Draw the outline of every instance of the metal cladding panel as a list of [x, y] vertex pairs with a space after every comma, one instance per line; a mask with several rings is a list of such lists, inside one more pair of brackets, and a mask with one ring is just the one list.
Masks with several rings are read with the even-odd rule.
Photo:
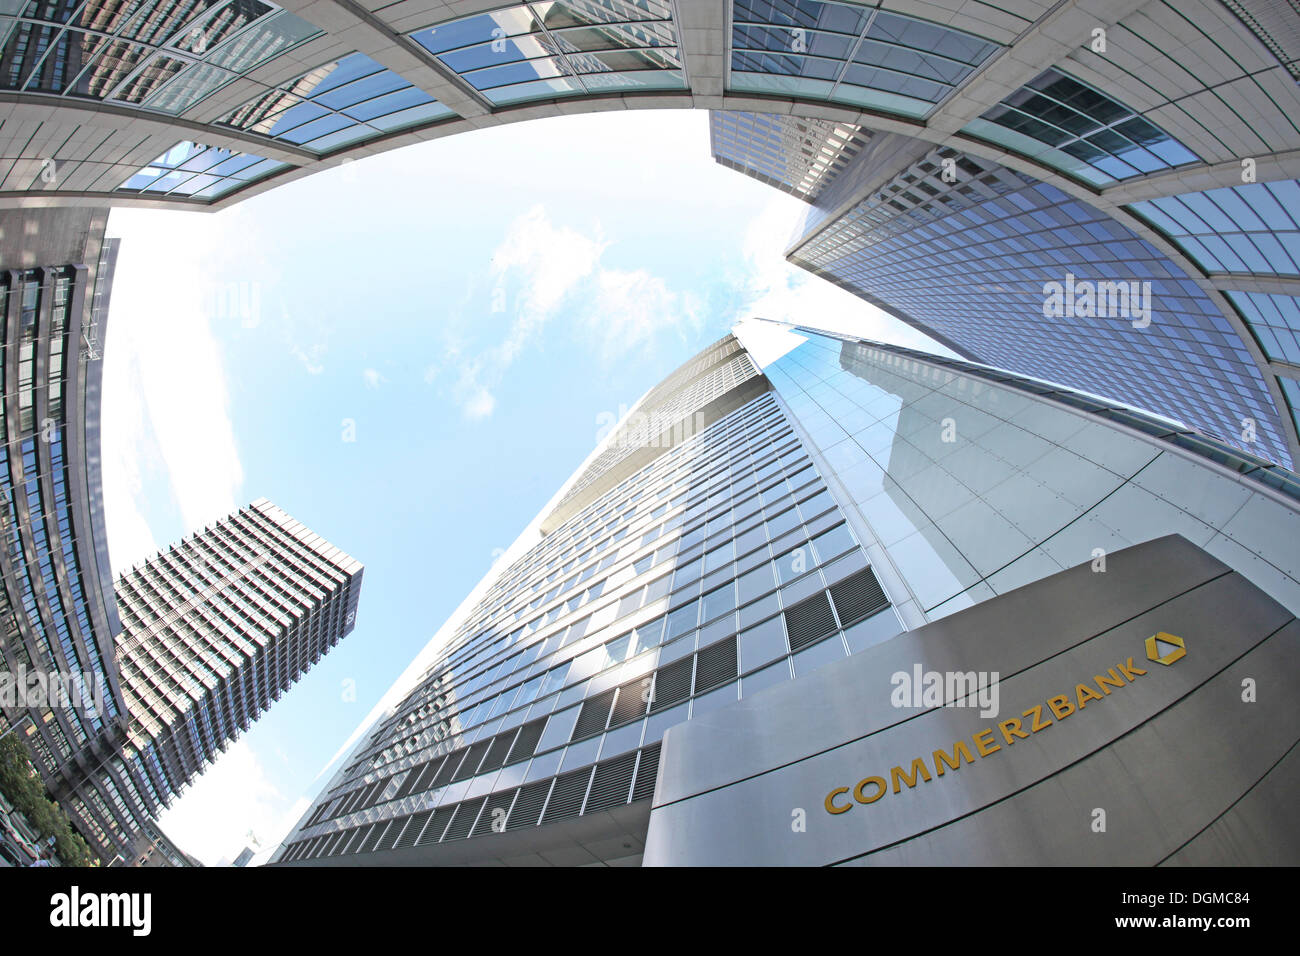
[[[1300, 622], [1247, 580], [1181, 537], [1169, 536], [1111, 554], [1105, 574], [1081, 565], [895, 638], [800, 679], [672, 728], [666, 736], [644, 857], [646, 865], [1003, 864], [1157, 864], [1178, 858], [1215, 863], [1300, 862], [1300, 843], [1286, 799], [1287, 788], [1270, 780], [1300, 736]], [[997, 694], [942, 697], [947, 706], [909, 695], [900, 673], [923, 689], [925, 674], [987, 673]], [[1147, 640], [1163, 632], [1175, 641], [1157, 643], [1151, 660]], [[1256, 681], [1256, 700], [1244, 700], [1246, 678]], [[1098, 675], [1118, 680], [1118, 686], [1098, 683]]]

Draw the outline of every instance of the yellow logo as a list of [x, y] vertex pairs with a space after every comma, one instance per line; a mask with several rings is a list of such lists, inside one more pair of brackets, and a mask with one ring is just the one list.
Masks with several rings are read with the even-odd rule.
[[[1147, 639], [1145, 643], [1148, 659], [1166, 665], [1170, 665], [1186, 655], [1185, 641], [1181, 638], [1164, 632], [1159, 632]], [[1159, 648], [1160, 642], [1174, 648], [1165, 655], [1160, 657]]]

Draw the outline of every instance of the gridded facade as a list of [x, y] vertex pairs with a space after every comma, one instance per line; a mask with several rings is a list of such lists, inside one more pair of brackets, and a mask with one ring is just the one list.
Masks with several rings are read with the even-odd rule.
[[89, 99], [179, 114], [194, 102], [268, 60], [323, 31], [270, 3], [259, 0], [169, 0], [159, 3], [137, 3], [119, 0], [16, 0], [5, 5], [4, 43], [0, 57], [0, 85], [3, 89]]
[[611, 437], [606, 446], [571, 485], [544, 526], [544, 531], [571, 511], [575, 501], [584, 503], [593, 490], [602, 490], [624, 473], [628, 467], [671, 447], [711, 423], [722, 413], [766, 386], [753, 362], [734, 339], [728, 338], [702, 353], [646, 395]]
[[262, 499], [161, 553], [118, 578], [117, 599], [122, 628], [116, 644], [123, 691], [130, 717], [129, 740], [125, 756], [134, 776], [142, 778], [151, 813], [173, 796], [354, 627], [363, 567], [266, 500]]
[[[589, 110], [690, 106], [912, 136], [997, 159], [1005, 150], [1049, 181], [1107, 189], [1132, 183], [1160, 195], [1188, 169], [1221, 186], [1243, 156], [1258, 159], [1265, 179], [1295, 178], [1293, 152], [1298, 146], [1294, 9], [1280, 0], [1153, 0], [1115, 5], [1107, 0], [1025, 0], [1009, 5], [976, 0], [692, 0], [577, 0], [495, 3], [478, 0], [282, 0], [12, 0], [0, 6], [0, 166], [0, 201], [39, 191], [77, 200], [177, 207], [220, 207], [353, 156], [510, 121]], [[193, 143], [228, 163], [218, 174], [199, 169], [184, 189], [166, 188], [172, 170], [141, 187], [156, 158]], [[1095, 49], [1087, 25], [1106, 25], [1105, 48]]]
[[1201, 161], [1197, 156], [1166, 132], [1120, 102], [1057, 69], [1048, 70], [1001, 102], [967, 127], [968, 133], [1013, 148], [1096, 186], [1100, 186]]
[[[846, 288], [877, 301], [957, 343], [966, 354], [993, 365], [1108, 396], [1173, 417], [1281, 463], [1291, 462], [1284, 422], [1251, 353], [1218, 304], [1196, 280], [1197, 276], [1112, 216], [1045, 183], [976, 157], [941, 149], [931, 151], [795, 247], [792, 261]], [[1100, 304], [1092, 314], [1046, 308], [1049, 283], [1123, 283], [1126, 289], [1149, 290], [1149, 316]], [[1279, 255], [1294, 233], [1264, 234], [1262, 219], [1252, 220], [1262, 231], [1240, 237], [1237, 247], [1255, 249], [1254, 241]], [[1257, 184], [1260, 203], [1285, 192], [1290, 184]], [[1261, 302], [1273, 321], [1259, 320], [1261, 330], [1285, 315]], [[1229, 236], [1206, 238], [1216, 245], [1233, 243]], [[1274, 204], [1272, 222], [1279, 223], [1280, 208]], [[1258, 306], [1247, 298], [1245, 315]]]
[[968, 31], [873, 5], [802, 0], [738, 0], [732, 5], [731, 80], [736, 89], [759, 93], [784, 94], [845, 103], [923, 119], [1000, 46]]
[[413, 39], [495, 105], [565, 96], [632, 90], [682, 89], [686, 86], [671, 5], [660, 0], [567, 0], [563, 3], [548, 2], [519, 4], [445, 23], [413, 34]]
[[37, 673], [78, 688], [79, 697], [2, 705], [0, 732], [16, 726], [46, 787], [104, 864], [189, 863], [150, 819], [195, 773], [352, 628], [362, 575], [361, 566], [264, 500], [133, 570], [115, 594], [104, 523], [99, 434], [102, 352], [118, 241], [104, 238], [107, 209], [42, 209], [0, 212], [0, 382], [4, 396], [0, 426], [5, 452], [0, 459], [0, 665], [7, 680]]
[[810, 202], [818, 198], [824, 185], [834, 179], [870, 138], [870, 133], [853, 125], [796, 117], [751, 113], [714, 111], [710, 115], [711, 152], [719, 163]]
[[[777, 683], [790, 680], [898, 632], [901, 627], [833, 498], [774, 395], [765, 390], [590, 499], [500, 574], [452, 635], [439, 659], [397, 708], [374, 729], [309, 811], [275, 862], [365, 863], [469, 861], [531, 857], [554, 862], [637, 862], [665, 729]], [[730, 337], [683, 368], [716, 363], [718, 351], [744, 357]], [[617, 839], [604, 833], [609, 818], [616, 822]]]
[[0, 215], [0, 371], [5, 399], [1, 417], [5, 452], [0, 457], [0, 666], [11, 680], [38, 672], [48, 678], [75, 675], [78, 698], [4, 707], [0, 729], [16, 728], [45, 784], [104, 862], [124, 851], [143, 818], [135, 801], [123, 796], [106, 767], [125, 739], [126, 707], [119, 685], [112, 637], [118, 625], [106, 555], [98, 473], [99, 355], [90, 345], [102, 331], [117, 242], [103, 239], [107, 210], [33, 211]]
[[800, 677], [918, 626], [1130, 545], [1177, 533], [1223, 560], [1290, 609], [1300, 608], [1300, 575], [1292, 543], [1300, 528], [1300, 476], [1154, 417], [983, 366], [787, 327], [793, 346], [763, 370], [772, 387], [591, 500], [500, 572], [463, 616], [437, 660], [396, 707], [369, 732], [275, 856], [275, 863], [310, 865], [638, 863], [660, 761], [672, 761], [673, 736], [665, 730], [794, 679], [789, 689], [766, 698], [793, 707]]

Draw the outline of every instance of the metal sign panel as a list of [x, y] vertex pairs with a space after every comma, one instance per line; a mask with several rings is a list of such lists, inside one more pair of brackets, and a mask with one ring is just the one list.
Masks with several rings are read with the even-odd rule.
[[1291, 815], [1300, 728], [1300, 622], [1247, 580], [1181, 537], [1171, 536], [1111, 554], [1104, 573], [1084, 564], [927, 625], [809, 675], [668, 730], [644, 856], [647, 865], [1110, 864], [1300, 862], [1300, 837]]

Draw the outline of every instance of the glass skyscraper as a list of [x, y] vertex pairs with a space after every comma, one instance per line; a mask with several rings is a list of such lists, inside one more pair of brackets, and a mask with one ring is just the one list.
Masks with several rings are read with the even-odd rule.
[[[15, 727], [46, 787], [72, 817], [92, 847], [107, 859], [126, 850], [138, 823], [112, 783], [99, 772], [125, 742], [126, 712], [112, 640], [118, 626], [104, 531], [98, 434], [101, 360], [93, 344], [103, 339], [117, 243], [103, 238], [107, 209], [11, 211], [0, 217], [0, 314], [4, 322], [5, 455], [0, 456], [0, 523], [5, 544], [0, 554], [3, 675], [11, 686], [3, 705], [3, 727]], [[76, 674], [75, 695], [17, 698], [17, 684]]]
[[[1193, 260], [1198, 269], [1172, 259], [1168, 246], [1151, 242], [1104, 210], [1026, 174], [972, 155], [915, 141], [909, 150], [860, 151], [816, 197], [788, 253], [790, 260], [929, 332], [966, 357], [1157, 411], [1280, 463], [1290, 464], [1293, 418], [1287, 402], [1278, 402], [1270, 387], [1286, 391], [1288, 379], [1261, 375], [1252, 348], [1287, 366], [1297, 354], [1289, 316], [1297, 307], [1283, 276], [1300, 274], [1286, 249], [1300, 241], [1300, 227], [1286, 210], [1300, 206], [1298, 181], [1258, 183], [1137, 203], [1132, 208]], [[718, 161], [763, 179], [768, 155], [743, 143], [749, 158], [730, 149]], [[1064, 98], [1072, 88], [1060, 77], [1047, 89]], [[1250, 332], [1243, 337], [1231, 321], [1238, 315]]]
[[[797, 701], [802, 682], [920, 629], [1102, 556], [1177, 533], [1275, 598], [1283, 621], [1300, 607], [1300, 583], [1292, 556], [1300, 481], [1289, 472], [1156, 418], [989, 368], [758, 322], [704, 350], [646, 396], [567, 484], [513, 563], [491, 573], [479, 599], [449, 625], [436, 661], [362, 740], [272, 860], [291, 865], [512, 862], [639, 864], [646, 849], [658, 776], [672, 747], [670, 728], [721, 721], [750, 699]], [[723, 735], [707, 745], [722, 751], [745, 746]], [[742, 341], [765, 358], [761, 370]]]
[[372, 731], [320, 797], [279, 859], [351, 863], [384, 854], [454, 861], [536, 854], [556, 862], [634, 862], [639, 859], [663, 732], [673, 724], [738, 698], [741, 672], [750, 691], [816, 665], [828, 635], [862, 644], [895, 634], [901, 628], [833, 498], [757, 367], [733, 336], [706, 349], [643, 399], [585, 469], [576, 474], [543, 525], [548, 531], [496, 579], [452, 636], [440, 659], [390, 716]]
[[[472, 615], [394, 725], [378, 728], [279, 857], [287, 861], [516, 858], [635, 861], [641, 852], [668, 712], [695, 720], [734, 689], [740, 713], [755, 679], [745, 662], [745, 631], [779, 618], [791, 676], [835, 643], [796, 644], [804, 600], [815, 632], [829, 623], [860, 662], [827, 570], [863, 562], [860, 594], [881, 599], [908, 634], [1079, 566], [1078, 529], [1097, 551], [1149, 546], [1171, 529], [1292, 610], [1295, 567], [1273, 538], [1292, 523], [1289, 471], [1300, 458], [1300, 225], [1300, 49], [1293, 5], [1265, 0], [1138, 0], [1134, 2], [823, 0], [476, 2], [413, 0], [364, 10], [340, 0], [282, 6], [268, 0], [63, 0], [0, 7], [0, 207], [220, 209], [353, 158], [489, 126], [592, 110], [709, 108], [717, 159], [810, 203], [787, 258], [923, 330], [967, 361], [1005, 369], [1004, 378], [862, 343], [808, 340], [761, 373], [728, 342], [680, 372], [568, 486], [497, 597]], [[35, 271], [82, 263], [88, 283], [101, 259], [51, 253], [41, 226], [0, 259], [9, 283], [6, 369], [12, 510], [6, 588], [26, 648], [103, 671], [116, 688], [114, 597], [102, 542], [92, 453], [82, 469], [78, 441], [94, 442], [93, 415], [60, 431], [71, 485], [69, 524], [30, 523], [37, 506], [57, 501], [60, 461], [32, 436], [61, 398], [31, 325], [79, 287], [72, 272], [27, 301]], [[682, 534], [704, 527], [662, 570], [686, 575], [698, 548], [707, 593], [670, 578], [623, 622], [619, 606], [662, 559], [613, 535], [652, 526], [622, 483], [662, 462], [712, 471], [715, 436], [742, 444], [762, 402], [761, 429], [791, 430], [779, 467], [791, 501], [774, 540], [710, 569], [707, 552], [768, 525], [767, 501], [738, 517], [741, 476], [726, 520], [714, 526], [711, 500], [664, 492]], [[808, 537], [797, 580], [773, 566], [766, 620], [743, 620], [742, 564], [797, 530]], [[44, 770], [101, 768], [129, 730], [122, 696], [116, 736], [84, 767], [74, 755], [78, 728], [53, 716], [34, 736]], [[182, 781], [217, 736], [187, 729], [147, 782], [110, 760], [116, 788]], [[176, 686], [207, 694], [197, 653], [180, 668], [140, 720], [219, 713], [187, 706]], [[783, 456], [798, 449], [825, 488], [829, 510], [807, 515]], [[1024, 422], [963, 399], [958, 414], [934, 416], [950, 374], [981, 399], [1022, 407]], [[99, 575], [77, 595], [56, 554], [70, 537]], [[163, 796], [93, 793], [102, 823]], [[839, 526], [854, 544], [845, 554], [823, 555], [815, 538]], [[552, 567], [531, 551], [571, 537], [585, 541]], [[648, 682], [645, 715], [633, 715], [632, 680]], [[86, 318], [80, 338], [92, 358], [100, 337]], [[720, 622], [733, 613], [734, 674]], [[61, 636], [83, 599], [89, 617]], [[612, 508], [618, 525], [585, 523]], [[737, 607], [721, 609], [728, 579]], [[656, 614], [666, 623], [641, 643]], [[143, 654], [139, 674], [163, 659]]]

